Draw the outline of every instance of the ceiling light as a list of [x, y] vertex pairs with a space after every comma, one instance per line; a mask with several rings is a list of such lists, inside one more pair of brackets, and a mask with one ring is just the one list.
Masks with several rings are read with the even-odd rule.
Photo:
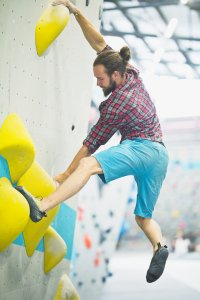
[[178, 23], [178, 22], [177, 18], [172, 18], [168, 24], [168, 25], [165, 31], [164, 36], [166, 38], [171, 38], [174, 33], [175, 30]]
[[183, 5], [187, 5], [188, 6], [192, 9], [196, 10], [200, 10], [200, 0], [180, 0], [180, 1]]
[[190, 0], [182, 0], [180, 1], [183, 5], [187, 5], [189, 1]]

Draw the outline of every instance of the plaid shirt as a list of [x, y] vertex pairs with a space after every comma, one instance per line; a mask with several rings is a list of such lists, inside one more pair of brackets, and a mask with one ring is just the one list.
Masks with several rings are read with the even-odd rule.
[[114, 134], [118, 129], [121, 135], [121, 142], [127, 139], [131, 140], [135, 138], [141, 138], [159, 142], [162, 142], [162, 133], [159, 121], [154, 104], [145, 88], [139, 75], [139, 71], [131, 65], [128, 65], [125, 83], [118, 86], [110, 95], [107, 100], [101, 102], [99, 107], [100, 117], [97, 123], [93, 126], [85, 140], [82, 143], [87, 146], [91, 154], [95, 152], [99, 147], [107, 142]]

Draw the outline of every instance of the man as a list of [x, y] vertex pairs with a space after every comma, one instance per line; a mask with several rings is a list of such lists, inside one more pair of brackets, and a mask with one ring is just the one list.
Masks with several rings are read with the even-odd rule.
[[[167, 170], [168, 158], [167, 151], [162, 141], [162, 134], [155, 107], [139, 76], [138, 70], [129, 64], [130, 55], [130, 51], [128, 47], [124, 47], [118, 52], [111, 49], [106, 43], [103, 37], [84, 16], [81, 11], [68, 0], [61, 0], [53, 2], [53, 5], [65, 5], [75, 17], [81, 28], [85, 37], [91, 46], [98, 54], [94, 62], [93, 67], [94, 75], [97, 79], [97, 85], [102, 88], [105, 96], [110, 96], [100, 104], [100, 117], [97, 123], [92, 129], [84, 141], [82, 146], [65, 172], [55, 177], [56, 181], [60, 184], [56, 191], [39, 202], [26, 192], [23, 187], [16, 187], [16, 189], [24, 195], [29, 203], [30, 207], [30, 217], [35, 222], [40, 221], [43, 216], [46, 216], [46, 212], [75, 194], [86, 184], [91, 175], [98, 174], [104, 182], [109, 182], [118, 178], [129, 175], [133, 175], [138, 187], [137, 201], [134, 213], [136, 221], [152, 244], [154, 252], [146, 277], [147, 282], [152, 282], [158, 279], [162, 275], [168, 255], [167, 247], [163, 245], [163, 240], [161, 231], [159, 226], [152, 218], [152, 214]], [[101, 145], [106, 143], [118, 129], [122, 135], [120, 144], [98, 153], [93, 154]]]

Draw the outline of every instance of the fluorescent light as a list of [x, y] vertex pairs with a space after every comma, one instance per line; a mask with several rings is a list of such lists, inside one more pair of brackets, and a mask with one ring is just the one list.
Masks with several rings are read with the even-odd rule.
[[153, 62], [156, 64], [158, 64], [161, 60], [165, 51], [164, 47], [162, 46], [164, 45], [160, 45], [157, 49], [154, 54]]
[[181, 0], [181, 2], [183, 5], [187, 5], [189, 1], [190, 0]]
[[178, 22], [177, 18], [172, 18], [168, 24], [168, 25], [165, 31], [164, 36], [166, 38], [171, 38], [174, 33], [175, 30], [178, 23]]

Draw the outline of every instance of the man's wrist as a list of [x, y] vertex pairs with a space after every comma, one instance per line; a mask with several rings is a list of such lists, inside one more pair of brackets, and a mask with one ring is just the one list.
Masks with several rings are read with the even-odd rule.
[[76, 16], [78, 16], [79, 12], [78, 14], [78, 9], [76, 7], [73, 3], [70, 3], [70, 1], [66, 1], [65, 4], [65, 6], [69, 9], [70, 13], [71, 13]]
[[64, 176], [66, 176], [67, 179], [70, 175], [70, 172], [68, 171], [66, 171], [62, 174], [64, 174]]
[[79, 15], [78, 9], [76, 9], [72, 11], [72, 13], [75, 17]]

